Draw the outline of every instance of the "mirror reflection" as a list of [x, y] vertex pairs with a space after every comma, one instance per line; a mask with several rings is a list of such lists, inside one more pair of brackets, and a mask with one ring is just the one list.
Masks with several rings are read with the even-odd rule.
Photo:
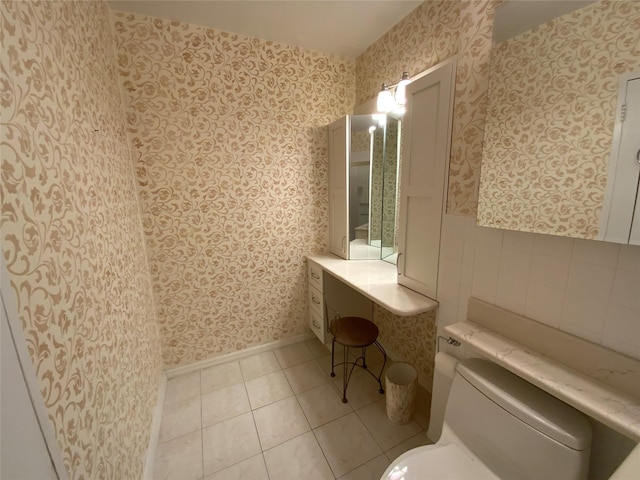
[[351, 117], [349, 176], [349, 256], [350, 260], [365, 259], [392, 259], [395, 251], [395, 231], [397, 202], [399, 135], [399, 120], [391, 116], [379, 115], [355, 115]]
[[633, 0], [591, 2], [547, 2], [507, 1], [496, 9], [496, 31], [500, 31], [502, 20], [515, 21], [512, 16], [501, 15], [500, 9], [530, 7], [538, 11], [554, 4], [580, 8], [539, 25], [496, 45], [492, 55], [478, 210], [478, 225], [491, 227], [597, 240], [611, 153], [620, 75], [640, 70], [638, 50], [638, 22], [640, 4]]
[[388, 114], [386, 124], [383, 169], [382, 221], [381, 236], [381, 259], [388, 261], [394, 264], [396, 263], [396, 254], [397, 210], [399, 203], [398, 198], [400, 151], [401, 140], [400, 136], [401, 130], [401, 120], [392, 114]]

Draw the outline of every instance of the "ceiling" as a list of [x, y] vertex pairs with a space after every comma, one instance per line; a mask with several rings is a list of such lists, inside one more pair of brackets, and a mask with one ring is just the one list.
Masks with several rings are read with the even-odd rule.
[[246, 0], [225, 1], [211, 0], [109, 0], [112, 10], [132, 12], [189, 23], [270, 40], [328, 53], [332, 53], [351, 58], [356, 57], [420, 4], [423, 1], [397, 0]]
[[595, 2], [597, 0], [506, 0], [496, 8], [494, 23], [493, 40], [495, 43], [499, 43], [544, 23], [552, 19], [570, 12], [584, 7]]
[[[399, 0], [108, 0], [112, 9], [159, 17], [275, 41], [317, 51], [355, 58], [420, 4], [423, 1]], [[596, 0], [506, 0], [497, 8], [494, 29], [494, 39], [496, 43], [514, 36], [560, 15], [594, 2]]]

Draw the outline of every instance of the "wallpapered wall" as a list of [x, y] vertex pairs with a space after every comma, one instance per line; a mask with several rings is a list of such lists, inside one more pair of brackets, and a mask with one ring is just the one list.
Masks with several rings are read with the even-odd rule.
[[328, 198], [326, 125], [354, 108], [354, 61], [261, 40], [187, 24], [131, 14], [115, 13], [119, 75], [125, 94], [128, 130], [135, 150], [135, 164], [151, 271], [163, 341], [163, 358], [167, 365], [184, 364], [306, 332], [306, 285], [303, 264], [305, 254], [327, 250]]
[[[479, 180], [492, 32], [494, 1], [474, 0], [455, 2], [444, 0], [424, 3], [395, 26], [356, 59], [356, 102], [360, 104], [376, 96], [382, 82], [397, 83], [403, 70], [415, 75], [457, 54], [457, 70], [447, 208], [449, 214], [475, 216], [477, 208], [477, 191]], [[396, 316], [380, 308], [375, 308], [374, 318], [380, 329], [383, 342], [404, 358], [417, 366], [421, 377], [428, 386], [432, 380], [436, 337], [435, 312], [405, 318]]]
[[2, 237], [3, 255], [17, 301], [19, 316], [42, 393], [70, 478], [141, 478], [162, 371], [159, 335], [156, 322], [135, 186], [116, 71], [109, 11], [105, 3], [3, 1], [0, 37], [2, 45], [1, 103], [2, 107]]
[[486, 130], [485, 154], [480, 192], [481, 204], [478, 214], [479, 224], [484, 226], [591, 239], [595, 239], [606, 185], [617, 101], [619, 75], [640, 69], [640, 45], [637, 40], [640, 29], [640, 2], [633, 0], [600, 2], [578, 10], [500, 44], [496, 49], [492, 65], [493, 72]]
[[447, 208], [449, 214], [475, 216], [477, 208], [477, 193], [479, 181], [491, 44], [494, 2], [485, 0], [467, 0], [455, 1], [444, 0], [424, 2], [358, 57], [356, 61], [356, 103], [360, 104], [376, 96], [382, 83], [397, 83], [403, 71], [415, 75], [457, 54], [457, 74], [453, 126], [452, 150], [450, 166]]

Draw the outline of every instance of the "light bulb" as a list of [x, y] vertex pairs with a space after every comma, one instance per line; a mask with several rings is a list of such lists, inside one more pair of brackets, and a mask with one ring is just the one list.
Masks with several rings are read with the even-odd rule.
[[385, 113], [392, 111], [395, 107], [395, 102], [392, 94], [390, 90], [389, 91], [384, 83], [382, 89], [378, 94], [377, 101], [377, 108], [378, 112]]

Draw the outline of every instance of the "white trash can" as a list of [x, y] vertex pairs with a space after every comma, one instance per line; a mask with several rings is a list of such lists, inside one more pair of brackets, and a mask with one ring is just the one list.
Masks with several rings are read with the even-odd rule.
[[410, 421], [415, 411], [417, 390], [417, 385], [418, 375], [416, 369], [411, 365], [407, 363], [395, 363], [386, 371], [386, 410], [388, 418], [393, 422], [399, 424], [405, 424]]

